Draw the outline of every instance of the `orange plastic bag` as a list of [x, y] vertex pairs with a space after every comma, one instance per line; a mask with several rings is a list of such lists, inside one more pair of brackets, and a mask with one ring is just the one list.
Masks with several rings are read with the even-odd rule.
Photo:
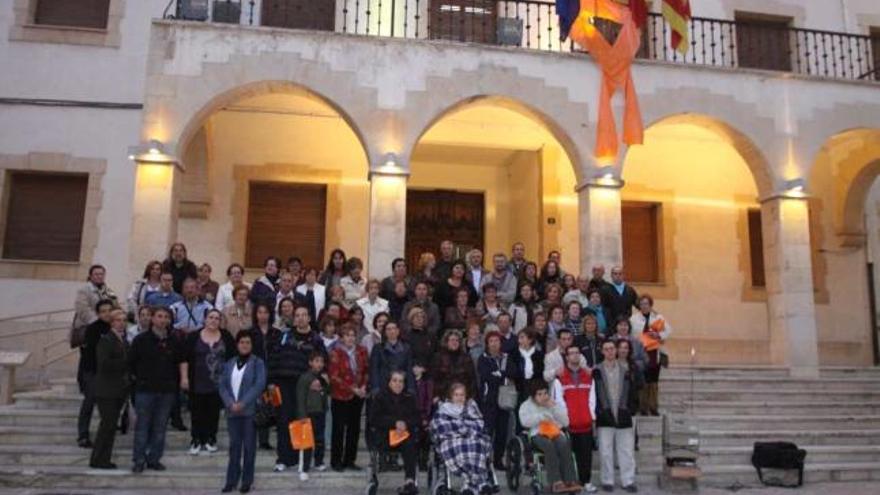
[[549, 420], [545, 420], [538, 424], [538, 434], [552, 440], [558, 437], [562, 434], [561, 430], [556, 424]]
[[303, 418], [305, 419], [294, 420], [289, 423], [289, 433], [291, 441], [291, 445], [294, 450], [305, 450], [314, 449], [315, 443], [313, 429], [310, 418]]
[[409, 430], [399, 433], [397, 429], [391, 429], [389, 432], [389, 446], [393, 448], [398, 446], [408, 439], [410, 436]]
[[270, 404], [274, 407], [280, 407], [282, 403], [282, 399], [280, 390], [278, 387], [274, 387], [274, 388], [266, 390], [263, 394], [263, 399], [265, 403]]
[[[646, 351], [653, 351], [659, 349], [661, 345], [660, 340], [654, 338], [643, 332], [641, 335], [641, 341]], [[650, 325], [650, 330], [659, 334], [665, 329], [665, 320], [659, 319]]]

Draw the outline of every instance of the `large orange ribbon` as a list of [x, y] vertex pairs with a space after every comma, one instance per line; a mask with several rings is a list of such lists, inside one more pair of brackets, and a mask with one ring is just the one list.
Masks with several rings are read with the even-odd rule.
[[[618, 138], [612, 106], [612, 98], [618, 89], [623, 89], [625, 102], [623, 128], [623, 141], [629, 145], [643, 143], [643, 125], [631, 70], [632, 63], [640, 47], [641, 34], [633, 19], [630, 9], [609, 0], [581, 0], [580, 12], [571, 29], [570, 37], [589, 52], [601, 68], [603, 76], [600, 92], [595, 155], [600, 160], [615, 160], [618, 153]], [[608, 42], [603, 35], [590, 21], [592, 17], [604, 18], [621, 24], [622, 28], [613, 45]]]

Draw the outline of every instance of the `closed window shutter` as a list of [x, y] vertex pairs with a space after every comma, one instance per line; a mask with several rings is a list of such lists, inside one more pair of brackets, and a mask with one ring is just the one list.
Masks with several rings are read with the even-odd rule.
[[748, 227], [751, 273], [751, 283], [753, 287], [764, 287], [766, 284], [763, 251], [763, 238], [761, 216], [761, 211], [758, 209], [750, 209], [748, 212]]
[[335, 30], [335, 0], [263, 0], [262, 25], [276, 27], [331, 31]]
[[736, 48], [739, 67], [783, 71], [792, 71], [791, 53], [792, 51], [790, 26], [793, 19], [787, 18], [776, 18], [758, 15], [736, 14]]
[[431, 2], [430, 29], [430, 37], [434, 39], [442, 39], [489, 44], [494, 44], [496, 40], [497, 28], [497, 2], [493, 0], [444, 0]]
[[623, 263], [628, 279], [634, 282], [642, 282], [655, 283], [660, 281], [659, 258], [659, 238], [658, 225], [659, 205], [655, 203], [627, 203], [622, 204], [622, 220]]
[[321, 268], [323, 262], [326, 207], [326, 185], [252, 182], [249, 188], [249, 199], [246, 250], [246, 266], [255, 268], [262, 267], [266, 257], [275, 256], [284, 259], [294, 255], [300, 257], [306, 266]]
[[77, 262], [80, 258], [80, 252], [88, 184], [88, 174], [51, 174], [12, 172], [10, 176], [9, 197], [3, 251], [3, 259]]
[[66, 26], [106, 29], [107, 24], [110, 0], [38, 0], [34, 20], [35, 24]]

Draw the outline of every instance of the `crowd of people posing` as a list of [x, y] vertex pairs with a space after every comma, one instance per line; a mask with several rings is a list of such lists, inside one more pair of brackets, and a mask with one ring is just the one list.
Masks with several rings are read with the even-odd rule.
[[[192, 263], [183, 244], [174, 243], [164, 261], [152, 261], [123, 298], [107, 287], [103, 266], [90, 267], [88, 283], [78, 291], [70, 344], [81, 347], [78, 380], [83, 396], [78, 425], [78, 445], [92, 449], [90, 467], [113, 470], [112, 451], [116, 432], [131, 423], [134, 431], [133, 473], [166, 469], [161, 461], [168, 427], [191, 432], [190, 455], [208, 455], [218, 450], [218, 424], [223, 410], [228, 426], [229, 463], [223, 492], [252, 489], [256, 448], [276, 450], [276, 473], [296, 467], [301, 479], [307, 480], [310, 471], [325, 471], [325, 435], [330, 438], [329, 468], [337, 471], [361, 469], [356, 460], [365, 409], [367, 442], [380, 451], [400, 451], [405, 475], [402, 494], [418, 494], [416, 479], [432, 448], [464, 483], [463, 495], [495, 491], [488, 467], [504, 471], [504, 450], [511, 436], [525, 431], [534, 447], [544, 453], [547, 487], [555, 493], [598, 490], [590, 481], [594, 441], [598, 441], [602, 489], [614, 490], [615, 453], [623, 489], [635, 492], [634, 415], [658, 415], [658, 380], [666, 358], [661, 347], [672, 331], [649, 295], [639, 295], [625, 281], [622, 267], [612, 268], [609, 282], [603, 266], [593, 266], [591, 276], [565, 274], [555, 250], [541, 266], [525, 259], [525, 246], [515, 243], [511, 255], [495, 254], [487, 271], [480, 250], [468, 252], [465, 260], [453, 259], [453, 243], [444, 240], [437, 256], [426, 252], [412, 271], [401, 257], [392, 261], [391, 275], [381, 280], [365, 278], [362, 261], [334, 249], [325, 268], [305, 267], [299, 258], [265, 260], [264, 273], [250, 284], [241, 265], [229, 265], [223, 285], [213, 280], [211, 265]], [[302, 453], [293, 450], [288, 424], [309, 417], [314, 435], [314, 447]], [[254, 421], [268, 409], [278, 418], [273, 447], [265, 421]], [[95, 404], [101, 417], [93, 444], [89, 429]], [[190, 411], [190, 428], [184, 424], [181, 409]]]

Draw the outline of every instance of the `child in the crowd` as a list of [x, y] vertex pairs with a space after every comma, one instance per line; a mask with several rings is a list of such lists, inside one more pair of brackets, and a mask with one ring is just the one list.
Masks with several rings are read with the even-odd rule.
[[315, 444], [313, 449], [305, 453], [300, 469], [300, 480], [308, 480], [308, 473], [312, 459], [314, 459], [314, 469], [320, 472], [326, 469], [323, 460], [325, 445], [325, 417], [330, 389], [329, 379], [325, 372], [325, 358], [323, 353], [316, 351], [309, 356], [309, 370], [301, 375], [297, 383], [296, 392], [296, 419], [302, 419], [307, 417], [311, 420]]
[[433, 399], [433, 382], [427, 375], [427, 366], [423, 363], [417, 361], [413, 367], [413, 373], [415, 378], [417, 403], [420, 416], [421, 426], [420, 431], [422, 436], [420, 439], [419, 462], [419, 468], [424, 471], [427, 471], [430, 443], [428, 436], [429, 426], [432, 415]]

